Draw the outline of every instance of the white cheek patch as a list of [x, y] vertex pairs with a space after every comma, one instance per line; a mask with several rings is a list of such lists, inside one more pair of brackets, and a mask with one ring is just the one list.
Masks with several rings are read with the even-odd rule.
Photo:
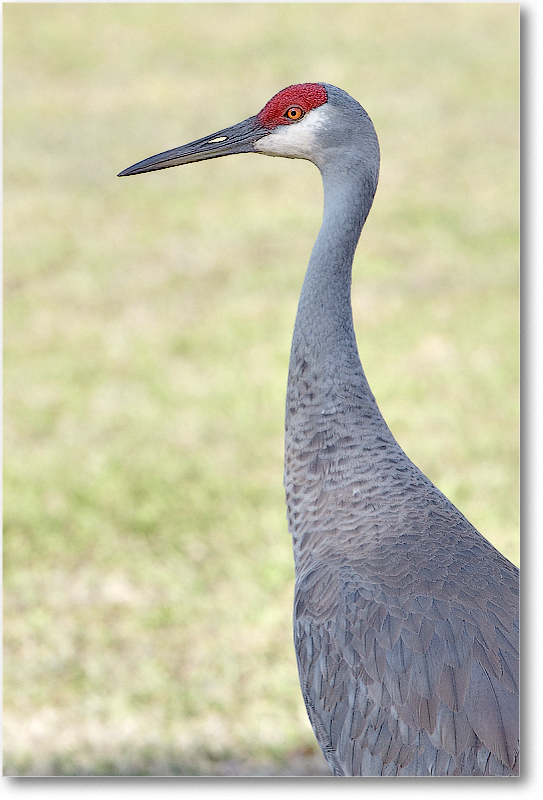
[[301, 120], [295, 124], [278, 126], [268, 135], [258, 140], [254, 146], [255, 150], [264, 154], [275, 156], [306, 158], [310, 159], [315, 156], [318, 147], [316, 133], [318, 129], [322, 127], [328, 114], [324, 105], [311, 111]]

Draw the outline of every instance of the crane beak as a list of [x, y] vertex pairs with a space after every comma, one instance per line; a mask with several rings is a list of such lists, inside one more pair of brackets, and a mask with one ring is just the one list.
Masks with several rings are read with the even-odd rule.
[[247, 152], [255, 152], [254, 143], [271, 132], [262, 124], [256, 115], [235, 125], [190, 143], [153, 156], [143, 160], [120, 172], [118, 176], [127, 176], [171, 167], [228, 155]]

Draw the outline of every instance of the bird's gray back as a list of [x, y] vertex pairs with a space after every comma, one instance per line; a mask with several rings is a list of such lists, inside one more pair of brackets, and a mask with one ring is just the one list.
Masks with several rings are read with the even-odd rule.
[[295, 348], [292, 353], [287, 404], [285, 479], [289, 525], [294, 541], [296, 576], [294, 621], [296, 649], [303, 695], [318, 741], [336, 775], [514, 774], [518, 767], [518, 571], [486, 540], [404, 454], [381, 417], [355, 354], [324, 382], [319, 368]]

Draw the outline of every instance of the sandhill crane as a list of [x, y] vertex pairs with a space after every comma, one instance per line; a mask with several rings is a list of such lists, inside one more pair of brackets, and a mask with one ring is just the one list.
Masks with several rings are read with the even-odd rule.
[[380, 158], [378, 139], [368, 113], [344, 91], [323, 82], [290, 86], [275, 95], [256, 116], [191, 143], [148, 158], [119, 173], [126, 176], [231, 154], [250, 152], [310, 160], [320, 169], [324, 188], [324, 218], [306, 271], [294, 329], [287, 388], [284, 483], [295, 564], [294, 638], [303, 697], [314, 732], [333, 773], [339, 776], [518, 775], [518, 570], [486, 540], [412, 462], [398, 445], [380, 412], [361, 366], [353, 326], [350, 292], [353, 256], [377, 187]]

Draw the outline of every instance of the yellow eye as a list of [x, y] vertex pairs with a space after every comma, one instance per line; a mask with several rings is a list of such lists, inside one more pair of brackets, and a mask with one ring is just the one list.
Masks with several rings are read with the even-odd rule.
[[288, 120], [292, 121], [296, 121], [300, 119], [305, 115], [303, 109], [298, 106], [293, 106], [286, 110], [284, 115]]

